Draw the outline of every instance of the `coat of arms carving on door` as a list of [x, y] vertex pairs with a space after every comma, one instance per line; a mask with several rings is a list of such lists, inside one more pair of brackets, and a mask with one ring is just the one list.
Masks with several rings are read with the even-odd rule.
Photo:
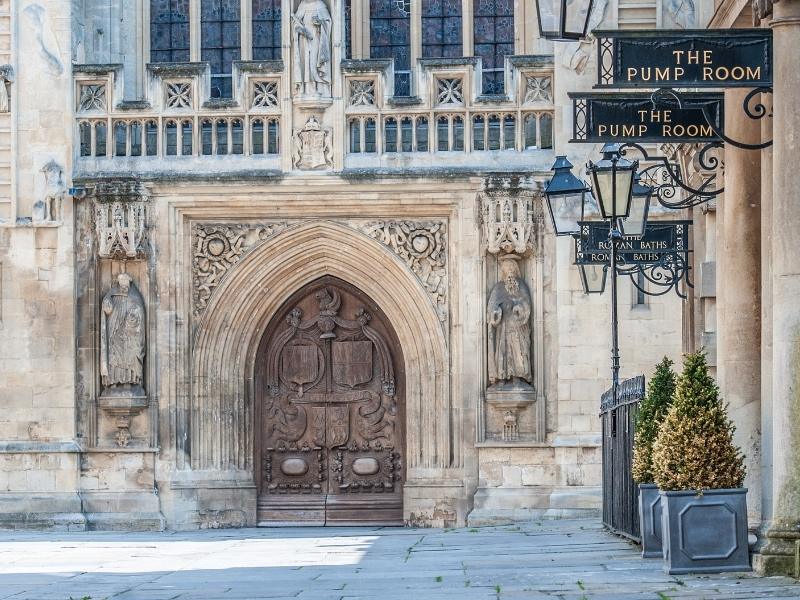
[[260, 346], [257, 372], [259, 432], [257, 447], [260, 459], [259, 522], [266, 524], [402, 524], [402, 484], [404, 477], [404, 377], [401, 350], [390, 324], [378, 306], [355, 287], [328, 276], [301, 289], [279, 310], [266, 332]]

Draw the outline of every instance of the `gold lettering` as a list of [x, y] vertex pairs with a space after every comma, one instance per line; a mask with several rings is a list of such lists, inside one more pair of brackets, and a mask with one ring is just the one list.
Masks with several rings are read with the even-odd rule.
[[648, 129], [647, 125], [641, 124], [639, 126], [639, 137], [643, 137], [647, 131]]
[[635, 78], [637, 71], [637, 69], [632, 67], [627, 68], [628, 76], [628, 81], [630, 81]]
[[700, 135], [703, 137], [710, 137], [713, 135], [713, 131], [710, 125], [702, 125], [700, 128]]
[[699, 64], [700, 56], [700, 51], [693, 51], [689, 50], [691, 51], [687, 51], [687, 60], [688, 64]]
[[648, 112], [648, 111], [643, 109], [637, 111], [641, 122], [644, 122], [645, 119]]
[[660, 122], [660, 113], [657, 111], [651, 111], [650, 116], [650, 118], [651, 122], [655, 122], [656, 123]]
[[714, 79], [713, 78], [713, 69], [710, 67], [703, 67], [703, 80], [705, 81]]
[[685, 73], [685, 69], [681, 67], [675, 67], [674, 72], [674, 76], [676, 80], [679, 80]]
[[662, 129], [662, 135], [665, 137], [671, 137], [672, 135], [672, 126], [668, 125], [664, 125]]
[[663, 123], [667, 123], [671, 122], [671, 110], [667, 110], [663, 111]]
[[710, 50], [704, 50], [703, 53], [703, 64], [712, 64], [712, 51]]
[[679, 50], [675, 50], [674, 49], [673, 54], [676, 60], [676, 64], [680, 65], [682, 56], [685, 52], [686, 51]]
[[716, 70], [715, 75], [717, 80], [727, 80], [729, 77], [729, 70], [725, 67], [718, 67]]
[[598, 135], [600, 136], [604, 135], [607, 129], [607, 126], [605, 125], [599, 125], [598, 128]]
[[745, 76], [745, 68], [737, 66], [731, 69], [731, 76], [734, 80], [738, 81], [742, 80]]
[[622, 132], [623, 137], [633, 137], [635, 134], [635, 126], [633, 125], [623, 125], [623, 134]]
[[670, 68], [668, 67], [663, 68], [663, 69], [656, 67], [655, 72], [656, 70], [656, 80], [669, 80], [669, 76]]
[[761, 67], [752, 68], [748, 66], [746, 69], [746, 78], [754, 80], [761, 80]]

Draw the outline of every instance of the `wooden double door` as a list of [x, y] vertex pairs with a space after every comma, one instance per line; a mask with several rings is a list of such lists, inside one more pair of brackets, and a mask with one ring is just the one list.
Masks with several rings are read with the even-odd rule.
[[379, 307], [358, 289], [334, 277], [325, 277], [300, 290], [280, 309], [269, 326], [260, 345], [256, 374], [258, 431], [256, 449], [260, 464], [258, 519], [260, 525], [402, 525], [402, 487], [404, 479], [404, 375], [401, 351], [393, 330]]

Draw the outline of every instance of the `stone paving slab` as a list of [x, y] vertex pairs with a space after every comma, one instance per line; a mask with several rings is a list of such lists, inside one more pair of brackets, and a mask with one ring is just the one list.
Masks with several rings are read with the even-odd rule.
[[675, 577], [663, 573], [661, 560], [640, 558], [638, 548], [607, 532], [594, 520], [535, 521], [521, 526], [450, 529], [354, 528], [272, 528], [192, 532], [126, 533], [106, 532], [58, 533], [0, 532], [0, 600], [270, 600], [618, 600], [740, 600], [765, 598], [800, 599], [800, 583], [787, 578], [759, 578], [749, 573]]

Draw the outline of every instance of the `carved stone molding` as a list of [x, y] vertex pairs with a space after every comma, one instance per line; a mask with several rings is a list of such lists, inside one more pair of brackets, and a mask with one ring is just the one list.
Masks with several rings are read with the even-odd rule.
[[215, 290], [230, 270], [245, 254], [265, 240], [286, 228], [286, 222], [253, 225], [243, 224], [195, 224], [192, 231], [193, 241], [193, 316], [197, 319], [202, 316]]
[[537, 230], [537, 224], [540, 220], [540, 192], [528, 189], [499, 188], [501, 189], [487, 189], [479, 194], [480, 209], [480, 219], [487, 251], [492, 254], [513, 253], [523, 256], [530, 253], [534, 248], [534, 235]]
[[149, 194], [139, 182], [128, 180], [97, 183], [93, 191], [93, 215], [97, 245], [97, 257], [121, 260], [144, 259], [147, 253], [145, 241], [148, 224], [148, 212]]
[[366, 234], [389, 248], [402, 259], [420, 281], [437, 309], [440, 321], [443, 323], [447, 321], [448, 309], [447, 222], [432, 220], [430, 221], [383, 221], [371, 222], [360, 227]]

